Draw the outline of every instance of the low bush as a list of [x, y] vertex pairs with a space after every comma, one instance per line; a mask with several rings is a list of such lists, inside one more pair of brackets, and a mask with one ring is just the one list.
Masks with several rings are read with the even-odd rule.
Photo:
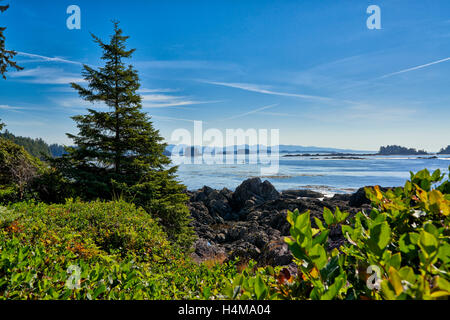
[[[442, 182], [444, 177], [438, 169], [431, 175], [426, 169], [415, 174], [411, 173], [411, 178], [403, 188], [395, 188], [382, 193], [378, 187], [366, 188], [366, 193], [372, 204], [371, 212], [360, 212], [350, 218], [348, 213], [341, 212], [337, 207], [334, 214], [325, 207], [322, 220], [315, 218], [315, 227], [311, 226], [310, 213], [288, 212], [288, 220], [291, 225], [290, 236], [286, 240], [298, 266], [298, 275], [293, 278], [287, 269], [275, 270], [271, 267], [255, 269], [253, 265], [235, 278], [233, 284], [225, 289], [224, 293], [228, 298], [249, 299], [383, 299], [395, 300], [416, 299], [446, 299], [450, 294], [449, 272], [450, 254], [449, 234], [450, 210], [450, 195], [448, 191], [448, 180]], [[328, 250], [328, 237], [331, 228], [339, 225], [347, 240], [345, 244], [338, 249]]]
[[23, 147], [19, 146], [8, 140], [0, 137], [0, 203], [6, 204], [6, 203], [31, 199], [34, 195], [30, 187], [32, 182], [43, 170], [43, 165], [40, 160], [28, 154]]
[[[450, 294], [449, 273], [450, 254], [449, 233], [450, 208], [449, 181], [438, 170], [432, 174], [425, 170], [412, 175], [403, 188], [392, 188], [383, 193], [378, 187], [365, 189], [367, 196], [372, 202], [372, 209], [351, 215], [336, 208], [333, 212], [325, 207], [322, 218], [311, 220], [309, 212], [288, 212], [287, 219], [291, 226], [290, 237], [285, 238], [299, 270], [296, 274], [283, 267], [257, 268], [255, 261], [250, 261], [245, 269], [238, 273], [235, 263], [196, 264], [177, 246], [172, 245], [160, 225], [145, 211], [123, 201], [109, 202], [96, 201], [88, 203], [70, 200], [65, 204], [53, 205], [31, 202], [21, 202], [0, 208], [0, 299], [275, 299], [387, 299], [394, 300], [417, 299], [447, 299]], [[340, 229], [346, 241], [341, 247], [330, 250], [328, 236], [332, 230]]]
[[87, 203], [69, 201], [64, 205], [48, 205], [40, 203], [18, 203], [7, 207], [0, 207], [0, 299], [189, 299], [205, 299], [218, 297], [221, 290], [236, 273], [233, 264], [216, 265], [209, 268], [203, 265], [197, 265], [176, 247], [170, 244], [161, 228], [145, 211], [125, 202], [95, 202]]

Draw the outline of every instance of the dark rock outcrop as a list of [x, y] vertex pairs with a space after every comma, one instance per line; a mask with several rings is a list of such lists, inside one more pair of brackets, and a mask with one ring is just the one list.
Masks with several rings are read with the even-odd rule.
[[323, 194], [315, 191], [304, 189], [306, 190], [287, 190], [282, 192], [282, 197], [285, 198], [291, 198], [295, 199], [300, 198], [323, 198], [324, 196]]
[[[205, 186], [200, 190], [188, 192], [190, 198], [189, 207], [193, 220], [192, 224], [199, 238], [195, 243], [193, 257], [198, 261], [211, 260], [219, 257], [231, 260], [237, 257], [245, 261], [251, 259], [258, 261], [262, 265], [278, 265], [289, 266], [290, 270], [294, 270], [295, 266], [292, 262], [292, 257], [284, 241], [284, 237], [289, 235], [290, 226], [286, 219], [288, 209], [292, 211], [297, 209], [301, 212], [310, 210], [311, 216], [323, 220], [322, 215], [324, 206], [334, 211], [336, 207], [353, 215], [360, 210], [369, 208], [369, 202], [365, 196], [363, 187], [351, 195], [336, 195], [331, 198], [325, 198], [322, 194], [309, 190], [290, 190], [279, 193], [268, 180], [263, 182], [258, 178], [252, 178], [245, 181], [233, 192], [225, 188], [219, 191]], [[330, 249], [337, 248], [346, 241], [343, 236], [339, 225], [330, 232], [328, 243]], [[314, 219], [311, 224], [315, 227]]]
[[233, 200], [234, 208], [239, 210], [244, 207], [252, 206], [263, 203], [266, 201], [275, 200], [279, 198], [280, 194], [268, 180], [261, 182], [261, 178], [252, 178], [244, 181], [241, 185], [237, 187], [235, 192], [233, 194]]
[[370, 204], [370, 200], [366, 197], [365, 193], [364, 188], [359, 188], [355, 193], [350, 196], [349, 201], [349, 205], [353, 207], [358, 207], [364, 204]]

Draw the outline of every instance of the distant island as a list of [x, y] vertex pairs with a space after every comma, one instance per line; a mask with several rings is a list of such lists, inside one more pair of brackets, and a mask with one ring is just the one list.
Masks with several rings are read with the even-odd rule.
[[[408, 148], [396, 145], [389, 145], [387, 146], [381, 146], [377, 153], [358, 153], [354, 152], [346, 153], [336, 153], [332, 152], [330, 153], [326, 152], [318, 153], [293, 153], [282, 156], [285, 157], [317, 157], [327, 155], [332, 155], [326, 159], [349, 159], [360, 160], [364, 156], [372, 156], [395, 155], [429, 155], [435, 153], [429, 153], [424, 150], [419, 150], [412, 148]], [[450, 154], [450, 145], [445, 148], [442, 148], [437, 154]], [[422, 157], [422, 159], [437, 159], [436, 155], [431, 157]]]
[[449, 144], [446, 148], [442, 148], [437, 154], [450, 154], [450, 146]]
[[423, 150], [417, 150], [413, 148], [408, 148], [396, 145], [390, 145], [386, 146], [381, 146], [378, 153], [380, 155], [428, 155], [428, 152], [427, 152]]

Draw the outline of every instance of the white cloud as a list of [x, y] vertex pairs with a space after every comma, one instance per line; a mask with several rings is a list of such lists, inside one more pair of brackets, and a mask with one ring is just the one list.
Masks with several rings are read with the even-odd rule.
[[378, 78], [381, 79], [408, 72], [417, 70], [431, 66], [437, 64], [445, 62], [450, 60], [450, 57], [449, 57], [429, 63], [421, 65], [406, 69], [396, 72], [384, 75]]
[[236, 116], [231, 117], [223, 119], [224, 120], [230, 120], [243, 117], [249, 115], [257, 113], [263, 110], [265, 110], [279, 105], [277, 104], [271, 104], [273, 105], [269, 105], [261, 107], [257, 109], [251, 110], [251, 111], [236, 115]]
[[138, 93], [169, 93], [176, 92], [180, 91], [177, 89], [163, 88], [157, 89], [153, 89], [143, 88], [138, 90]]
[[17, 52], [17, 55], [25, 57], [34, 59], [35, 60], [23, 61], [26, 62], [54, 62], [65, 63], [70, 64], [83, 65], [81, 62], [73, 61], [57, 57], [50, 57], [34, 54], [22, 52]]
[[99, 103], [94, 103], [87, 101], [84, 100], [80, 98], [75, 97], [73, 98], [66, 98], [55, 100], [54, 100], [57, 105], [67, 108], [90, 108], [97, 107], [95, 108], [102, 107], [106, 107], [106, 105]]
[[267, 89], [269, 87], [259, 85], [244, 83], [236, 83], [218, 82], [214, 81], [198, 80], [201, 82], [210, 84], [215, 85], [229, 87], [254, 92], [265, 94], [281, 96], [292, 97], [314, 100], [327, 101], [334, 101], [334, 99], [327, 97], [309, 95], [292, 93], [288, 93], [275, 91]]
[[[192, 122], [197, 121], [199, 120], [186, 119], [182, 118], [178, 118], [163, 116], [152, 115], [151, 118], [154, 118], [159, 120], [168, 121], [179, 121]], [[201, 122], [205, 123], [207, 122], [203, 121]]]
[[0, 109], [5, 110], [12, 110], [10, 111], [18, 110], [22, 110], [27, 108], [20, 107], [16, 107], [8, 105], [0, 105]]
[[237, 64], [226, 62], [215, 61], [195, 60], [154, 60], [152, 61], [142, 61], [136, 62], [136, 66], [143, 68], [164, 69], [200, 69], [229, 71], [230, 70], [239, 70], [240, 68]]
[[10, 74], [10, 78], [23, 79], [24, 82], [40, 84], [58, 84], [56, 85], [64, 84], [68, 84], [72, 82], [81, 83], [86, 81], [78, 75], [80, 74], [69, 73], [59, 68], [45, 68], [37, 67], [37, 68], [22, 70], [24, 71], [14, 72]]
[[222, 102], [217, 100], [213, 101], [202, 101], [194, 100], [184, 96], [179, 96], [160, 94], [147, 94], [142, 96], [143, 103], [142, 104], [144, 108], [161, 108], [172, 107], [192, 105], [200, 104], [215, 103]]

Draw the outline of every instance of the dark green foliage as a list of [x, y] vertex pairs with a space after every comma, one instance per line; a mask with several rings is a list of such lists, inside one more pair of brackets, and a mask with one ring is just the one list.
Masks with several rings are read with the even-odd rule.
[[[20, 218], [13, 220], [24, 230], [28, 230], [23, 236], [32, 244], [43, 240], [55, 238], [64, 243], [73, 240], [86, 248], [99, 249], [108, 253], [114, 253], [120, 250], [123, 256], [130, 252], [145, 255], [150, 253], [162, 256], [164, 251], [170, 249], [170, 244], [161, 228], [148, 213], [141, 209], [137, 209], [134, 205], [121, 201], [108, 203], [97, 201], [89, 203], [83, 203], [70, 200], [63, 204], [48, 205], [41, 203], [18, 203], [8, 207], [19, 215], [24, 214]], [[72, 232], [76, 232], [79, 236], [74, 238]]]
[[422, 150], [417, 151], [416, 149], [412, 148], [408, 148], [400, 146], [395, 145], [385, 146], [380, 147], [378, 154], [383, 155], [424, 155], [428, 154], [426, 151]]
[[137, 93], [140, 85], [137, 71], [130, 65], [126, 66], [122, 59], [130, 58], [135, 49], [127, 50], [125, 44], [128, 37], [123, 35], [118, 23], [114, 23], [114, 33], [108, 44], [93, 35], [94, 40], [103, 50], [102, 59], [106, 64], [97, 70], [85, 65], [83, 75], [88, 84], [87, 89], [73, 82], [72, 87], [77, 90], [80, 96], [87, 101], [103, 103], [109, 107], [109, 111], [98, 111], [88, 108], [88, 114], [73, 117], [79, 130], [78, 135], [67, 134], [75, 143], [75, 147], [67, 148], [68, 154], [52, 161], [53, 165], [72, 183], [77, 195], [86, 200], [123, 198], [138, 204], [159, 219], [170, 239], [188, 248], [191, 244], [195, 233], [189, 226], [189, 212], [185, 204], [189, 198], [183, 193], [184, 187], [175, 180], [175, 168], [168, 169], [171, 160], [163, 154], [166, 144], [162, 143], [163, 138], [159, 135], [159, 131], [154, 129], [149, 117], [142, 111], [141, 98]]
[[16, 136], [7, 130], [3, 133], [0, 133], [0, 137], [7, 139], [13, 142], [18, 145], [22, 146], [29, 153], [33, 156], [38, 158], [43, 159], [51, 156], [49, 148], [47, 144], [40, 138], [34, 139], [27, 137]]
[[[8, 68], [12, 68], [18, 70], [23, 70], [23, 68], [17, 65], [17, 63], [12, 60], [16, 54], [16, 52], [10, 50], [6, 50], [5, 43], [5, 37], [4, 32], [6, 29], [6, 27], [1, 27], [0, 25], [0, 74], [4, 80], [5, 78], [6, 80], [6, 73]], [[9, 5], [0, 5], [0, 14], [7, 10], [9, 7]], [[2, 129], [0, 123], [0, 130]]]
[[33, 189], [34, 199], [37, 201], [41, 201], [45, 203], [64, 203], [66, 199], [75, 197], [76, 195], [71, 184], [67, 180], [59, 171], [54, 168], [50, 167], [45, 167], [41, 174], [34, 179], [30, 184], [31, 191]]
[[43, 170], [43, 164], [36, 158], [31, 156], [25, 151], [23, 147], [17, 145], [10, 141], [0, 137], [0, 203], [5, 203], [19, 201], [23, 200], [32, 196], [31, 185], [33, 181]]
[[16, 136], [7, 130], [3, 133], [0, 133], [0, 137], [7, 139], [23, 147], [29, 153], [33, 156], [41, 159], [42, 160], [49, 157], [58, 157], [62, 156], [65, 152], [65, 147], [61, 145], [56, 144], [48, 145], [43, 139], [39, 138], [34, 139], [29, 137]]
[[65, 202], [65, 199], [72, 197], [74, 193], [70, 185], [59, 172], [54, 169], [49, 167], [38, 159], [29, 154], [23, 147], [16, 144], [10, 140], [0, 137], [0, 203], [6, 204], [31, 199], [52, 203], [56, 202], [59, 203]]
[[446, 148], [442, 148], [438, 153], [439, 154], [450, 154], [450, 146], [449, 144]]
[[[184, 253], [169, 243], [162, 229], [147, 212], [123, 201], [115, 202], [97, 202], [85, 203], [69, 200], [65, 205], [50, 205], [31, 203], [20, 203], [0, 208], [0, 299], [177, 299], [205, 299], [218, 296], [220, 291], [237, 272], [232, 264], [216, 265], [211, 268], [193, 263]], [[70, 282], [68, 270], [71, 265], [80, 268], [79, 288], [69, 288], [66, 283], [77, 284], [76, 280]]]
[[[426, 169], [415, 174], [411, 173], [411, 178], [403, 188], [394, 188], [383, 193], [378, 186], [366, 189], [366, 194], [372, 204], [372, 210], [359, 212], [352, 217], [336, 208], [335, 213], [325, 208], [322, 219], [314, 218], [317, 228], [313, 228], [309, 211], [301, 214], [296, 210], [287, 214], [287, 219], [291, 226], [290, 237], [285, 238], [297, 264], [299, 273], [296, 277], [291, 276], [287, 269], [279, 273], [271, 267], [243, 271], [224, 292], [229, 298], [252, 299], [303, 299], [322, 300], [341, 299], [352, 300], [356, 299], [419, 300], [447, 299], [450, 295], [450, 236], [449, 232], [450, 220], [450, 194], [442, 190], [448, 180], [433, 188], [445, 178], [438, 169], [432, 175]], [[328, 240], [329, 233], [337, 227], [341, 230], [347, 241], [338, 248], [330, 250]]]
[[60, 157], [65, 154], [66, 154], [65, 147], [61, 145], [57, 144], [52, 144], [49, 146], [49, 150], [52, 157]]

